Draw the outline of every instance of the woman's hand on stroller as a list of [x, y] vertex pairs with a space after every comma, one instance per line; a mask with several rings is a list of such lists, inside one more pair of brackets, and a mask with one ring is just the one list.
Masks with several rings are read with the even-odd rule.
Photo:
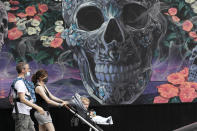
[[70, 103], [68, 101], [64, 101], [61, 103], [63, 107], [65, 107], [69, 109], [68, 104]]

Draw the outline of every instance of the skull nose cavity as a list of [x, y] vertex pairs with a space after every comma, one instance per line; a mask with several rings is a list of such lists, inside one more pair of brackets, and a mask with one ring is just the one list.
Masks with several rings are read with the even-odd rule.
[[113, 60], [118, 61], [120, 57], [120, 55], [117, 51], [111, 50], [110, 52], [109, 50], [109, 55]]
[[104, 39], [106, 43], [109, 43], [113, 41], [114, 40], [116, 40], [118, 42], [122, 42], [123, 40], [123, 36], [121, 32], [120, 28], [115, 19], [111, 19], [108, 24], [107, 28], [104, 35]]

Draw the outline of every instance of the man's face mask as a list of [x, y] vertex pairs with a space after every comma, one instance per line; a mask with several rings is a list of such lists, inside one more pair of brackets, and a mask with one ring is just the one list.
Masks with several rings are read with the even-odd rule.
[[27, 77], [28, 77], [32, 74], [29, 72], [28, 72], [24, 75]]

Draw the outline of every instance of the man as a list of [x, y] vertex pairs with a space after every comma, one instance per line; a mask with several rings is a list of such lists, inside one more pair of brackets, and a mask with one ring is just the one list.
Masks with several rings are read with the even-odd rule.
[[13, 88], [16, 90], [19, 101], [15, 102], [15, 106], [13, 109], [13, 115], [12, 113], [13, 118], [15, 121], [15, 131], [35, 131], [34, 124], [30, 116], [30, 111], [32, 108], [36, 109], [39, 113], [44, 115], [44, 111], [43, 108], [40, 107], [33, 103], [33, 99], [31, 98], [35, 95], [34, 93], [33, 95], [28, 86], [29, 81], [26, 80], [25, 77], [30, 76], [30, 71], [31, 71], [28, 64], [24, 62], [21, 62], [17, 64], [16, 69], [18, 73], [18, 77], [16, 79], [13, 83]]

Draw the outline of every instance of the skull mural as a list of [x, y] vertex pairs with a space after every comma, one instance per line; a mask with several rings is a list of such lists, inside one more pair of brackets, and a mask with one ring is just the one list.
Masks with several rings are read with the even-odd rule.
[[8, 32], [8, 18], [7, 14], [6, 9], [3, 3], [0, 1], [0, 50], [1, 50], [3, 43], [4, 45], [4, 40], [7, 36]]
[[90, 96], [91, 96], [102, 104], [129, 104], [135, 101], [143, 92], [151, 76], [151, 65], [153, 52], [158, 46], [160, 40], [165, 31], [164, 27], [165, 20], [160, 13], [160, 3], [156, 0], [65, 0], [62, 2], [63, 16], [67, 29], [62, 34], [62, 38], [65, 38], [68, 45], [72, 50], [80, 70], [82, 81]]

